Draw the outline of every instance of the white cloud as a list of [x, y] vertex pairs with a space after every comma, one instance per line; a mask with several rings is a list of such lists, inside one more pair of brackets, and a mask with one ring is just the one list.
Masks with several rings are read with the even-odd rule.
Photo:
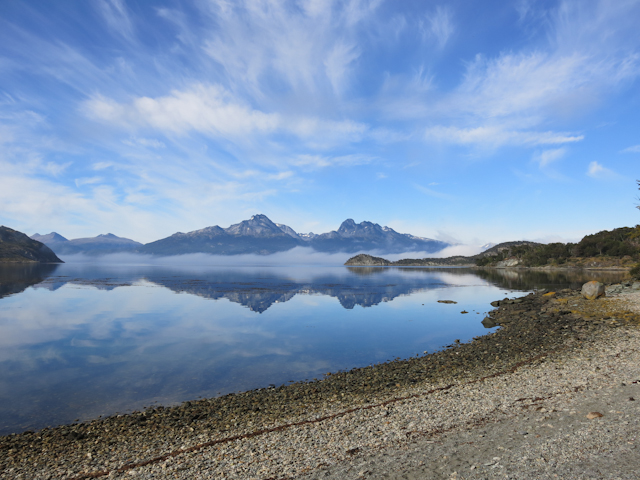
[[564, 148], [545, 150], [534, 155], [534, 160], [539, 164], [541, 168], [545, 167], [551, 163], [556, 161], [562, 158], [566, 153], [566, 149]]
[[620, 152], [623, 153], [640, 153], [640, 145], [636, 145], [624, 149]]
[[226, 2], [218, 1], [210, 2], [206, 11], [215, 27], [208, 32], [204, 45], [206, 53], [221, 66], [232, 81], [251, 92], [254, 98], [265, 98], [266, 79], [276, 77], [280, 84], [294, 90], [294, 94], [326, 93], [331, 89], [340, 93], [349, 82], [348, 68], [360, 53], [355, 46], [358, 29], [362, 24], [372, 19], [380, 2], [353, 0], [339, 4], [330, 2], [318, 6], [317, 2], [301, 2], [293, 6], [286, 2], [252, 2], [248, 1]]
[[456, 198], [451, 195], [439, 192], [429, 188], [423, 186], [418, 184], [414, 184], [414, 188], [428, 196], [445, 200], [452, 200]]
[[438, 6], [433, 13], [427, 15], [425, 21], [420, 23], [425, 37], [431, 37], [435, 38], [439, 48], [443, 48], [455, 30], [451, 19], [452, 15], [449, 9], [441, 6]]
[[[125, 129], [138, 128], [152, 128], [166, 135], [174, 134], [183, 135], [196, 132], [230, 141], [245, 143], [254, 135], [266, 135], [280, 133], [293, 134], [313, 148], [327, 148], [363, 140], [367, 135], [389, 141], [395, 140], [387, 133], [369, 130], [368, 125], [351, 120], [329, 120], [316, 117], [295, 115], [287, 116], [277, 113], [268, 113], [252, 108], [219, 85], [206, 85], [200, 84], [183, 91], [174, 90], [167, 96], [155, 98], [139, 97], [125, 104], [98, 95], [85, 102], [81, 108], [88, 117]], [[134, 137], [123, 142], [130, 146], [137, 144], [154, 148], [164, 148], [165, 144], [157, 140]]]
[[129, 104], [119, 104], [112, 100], [97, 96], [86, 102], [84, 108], [87, 114], [95, 119], [110, 122], [124, 127], [137, 126], [151, 127], [167, 133], [183, 134], [193, 130], [218, 136], [234, 136], [256, 132], [272, 132], [278, 128], [280, 121], [278, 114], [267, 114], [253, 109], [232, 98], [230, 94], [219, 86], [197, 85], [186, 91], [172, 91], [169, 96], [156, 98], [142, 97], [136, 98]]
[[373, 162], [377, 159], [374, 157], [361, 154], [356, 154], [337, 156], [325, 156], [319, 155], [301, 154], [291, 160], [292, 165], [314, 168], [324, 168], [332, 166], [351, 166], [368, 164]]
[[72, 162], [66, 162], [61, 164], [53, 161], [49, 161], [41, 165], [41, 169], [48, 174], [54, 177], [59, 177], [64, 171], [68, 169], [68, 167], [72, 165]]
[[452, 126], [435, 126], [426, 128], [425, 138], [432, 141], [470, 145], [479, 145], [491, 147], [498, 147], [504, 145], [521, 145], [528, 146], [561, 144], [575, 142], [583, 140], [584, 136], [560, 132], [544, 132], [507, 130], [498, 126], [484, 126], [473, 128], [460, 128]]
[[82, 177], [84, 178], [79, 178], [75, 179], [75, 184], [78, 188], [84, 185], [93, 185], [99, 183], [103, 181], [103, 177]]
[[162, 142], [156, 139], [139, 138], [135, 138], [135, 137], [128, 140], [123, 140], [124, 145], [133, 146], [141, 145], [139, 146], [149, 147], [157, 149], [163, 149], [167, 146]]
[[352, 44], [337, 43], [329, 53], [324, 63], [326, 70], [326, 74], [335, 92], [339, 94], [343, 92], [348, 81], [348, 75], [351, 64], [359, 57], [360, 53], [356, 46]]
[[602, 179], [615, 177], [618, 175], [611, 170], [605, 167], [596, 161], [592, 161], [589, 165], [587, 172], [590, 177], [598, 179]]
[[110, 29], [127, 39], [131, 39], [133, 36], [133, 25], [126, 6], [122, 0], [98, 0], [97, 4], [102, 15]]
[[[493, 58], [478, 55], [467, 66], [464, 79], [456, 89], [433, 100], [432, 105], [417, 104], [406, 110], [441, 116], [440, 124], [427, 128], [427, 139], [446, 139], [450, 142], [469, 145], [477, 144], [486, 146], [558, 144], [582, 139], [581, 135], [550, 131], [538, 132], [540, 126], [579, 115], [593, 108], [617, 86], [640, 77], [640, 60], [636, 21], [638, 2], [619, 2], [613, 5], [608, 2], [589, 2], [562, 2], [556, 12], [545, 12], [549, 43], [535, 50], [519, 52], [506, 51]], [[524, 1], [519, 7], [522, 18], [529, 14], [530, 5]]]

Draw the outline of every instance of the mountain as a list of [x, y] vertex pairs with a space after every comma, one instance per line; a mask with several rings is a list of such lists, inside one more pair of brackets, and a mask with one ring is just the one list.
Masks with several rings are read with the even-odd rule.
[[383, 253], [399, 253], [413, 251], [436, 252], [450, 245], [441, 241], [399, 233], [388, 227], [383, 227], [372, 222], [364, 221], [358, 224], [351, 219], [347, 219], [341, 225], [338, 230], [315, 236], [309, 240], [309, 245], [316, 250], [329, 253], [344, 252], [351, 253], [374, 250]]
[[45, 244], [60, 242], [66, 242], [69, 240], [55, 232], [52, 232], [46, 235], [41, 235], [37, 233], [31, 236], [30, 238]]
[[126, 238], [119, 237], [110, 233], [106, 234], [102, 234], [95, 237], [81, 238], [69, 240], [53, 231], [52, 233], [45, 235], [35, 234], [30, 238], [41, 241], [44, 243], [59, 255], [82, 254], [99, 255], [111, 253], [130, 252], [137, 250], [143, 244]]
[[30, 263], [34, 262], [45, 263], [63, 263], [49, 247], [42, 243], [32, 239], [23, 233], [14, 230], [4, 226], [0, 226], [0, 262], [5, 263]]
[[180, 232], [163, 239], [149, 243], [139, 248], [139, 252], [157, 255], [176, 255], [192, 253], [203, 253], [227, 255], [242, 254], [268, 254], [290, 250], [295, 247], [305, 244], [290, 227], [283, 225], [277, 225], [264, 215], [254, 215], [249, 219], [233, 225], [225, 229], [218, 226], [208, 227], [203, 229], [185, 233]]
[[225, 228], [213, 226], [185, 233], [179, 232], [165, 238], [143, 245], [137, 242], [110, 234], [94, 237], [69, 240], [54, 232], [47, 235], [34, 234], [32, 238], [39, 239], [58, 254], [66, 255], [81, 253], [95, 255], [119, 252], [133, 252], [165, 256], [198, 253], [204, 253], [220, 255], [255, 254], [264, 255], [287, 251], [298, 246], [309, 247], [317, 251], [332, 253], [344, 252], [351, 253], [372, 251], [386, 253], [400, 253], [412, 251], [433, 252], [440, 250], [450, 245], [444, 242], [397, 232], [390, 228], [366, 221], [357, 224], [351, 219], [345, 220], [336, 231], [317, 235], [313, 233], [299, 234], [287, 225], [274, 223], [266, 215], [258, 214], [249, 219]]
[[290, 250], [297, 246], [306, 246], [318, 251], [330, 253], [342, 252], [377, 251], [396, 253], [411, 251], [436, 252], [449, 245], [443, 242], [396, 232], [391, 228], [365, 221], [357, 225], [352, 219], [345, 220], [337, 231], [317, 235], [312, 233], [298, 234], [289, 226], [272, 222], [267, 216], [259, 214], [225, 229], [218, 226], [211, 227], [186, 233], [177, 233], [171, 236], [145, 245], [139, 249], [140, 253], [160, 255], [174, 255], [192, 253], [203, 253], [228, 255], [239, 254], [268, 254]]

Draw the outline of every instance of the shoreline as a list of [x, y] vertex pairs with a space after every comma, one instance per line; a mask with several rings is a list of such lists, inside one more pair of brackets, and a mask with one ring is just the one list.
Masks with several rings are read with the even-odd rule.
[[539, 266], [535, 267], [519, 266], [480, 266], [473, 264], [450, 265], [442, 264], [418, 264], [410, 265], [412, 264], [395, 265], [397, 264], [381, 265], [351, 264], [346, 266], [349, 268], [464, 268], [480, 270], [498, 270], [521, 271], [598, 271], [627, 272], [631, 271], [632, 266], [604, 266], [600, 267], [596, 266], [578, 266], [574, 265], [566, 266]]
[[[391, 426], [394, 422], [376, 420], [390, 416], [389, 411], [407, 404], [416, 404], [421, 412], [433, 408], [424, 405], [457, 391], [508, 378], [522, 370], [535, 369], [552, 359], [563, 358], [592, 347], [612, 332], [639, 332], [640, 315], [624, 313], [628, 309], [616, 297], [587, 302], [568, 289], [552, 295], [539, 293], [527, 295], [517, 302], [503, 302], [491, 317], [503, 328], [465, 344], [456, 344], [432, 354], [333, 374], [321, 380], [184, 403], [178, 407], [157, 408], [29, 433], [0, 437], [0, 478], [88, 478], [160, 475], [171, 472], [182, 478], [197, 478], [204, 469], [212, 476], [222, 474], [229, 478], [290, 478], [335, 465], [347, 465], [356, 457], [401, 444], [415, 437], [430, 438], [445, 434], [451, 419], [441, 418], [442, 426], [431, 430], [415, 426], [408, 432], [384, 426], [379, 433], [356, 435], [363, 425]], [[335, 436], [322, 440], [330, 424], [336, 424]], [[291, 436], [295, 448], [286, 447]], [[225, 455], [235, 457], [236, 462], [225, 460]], [[385, 434], [385, 427], [394, 431]]]

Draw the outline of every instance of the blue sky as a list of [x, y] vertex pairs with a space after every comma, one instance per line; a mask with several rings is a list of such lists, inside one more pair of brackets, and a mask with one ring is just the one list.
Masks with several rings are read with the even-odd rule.
[[4, 1], [0, 3], [0, 223], [30, 234], [56, 231], [69, 239], [109, 232], [144, 242], [216, 224], [225, 227], [260, 212], [301, 232], [335, 230], [344, 219], [369, 220], [403, 232], [471, 244], [520, 239], [549, 241], [577, 239], [587, 233], [640, 223], [640, 213], [636, 209], [640, 159], [640, 1], [369, 1], [124, 1]]

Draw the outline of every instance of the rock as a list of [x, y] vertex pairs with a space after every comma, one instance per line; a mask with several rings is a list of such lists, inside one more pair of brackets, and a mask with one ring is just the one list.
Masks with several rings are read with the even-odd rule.
[[587, 414], [586, 417], [591, 420], [596, 418], [603, 417], [603, 416], [604, 415], [599, 412], [591, 412]]
[[631, 289], [634, 290], [640, 290], [640, 282], [633, 282], [632, 286], [631, 284]]
[[520, 260], [516, 258], [509, 258], [504, 260], [503, 260], [496, 263], [496, 267], [498, 268], [503, 267], [514, 267], [520, 264]]
[[594, 300], [599, 297], [605, 295], [605, 288], [603, 284], [599, 282], [595, 281], [586, 282], [582, 287], [581, 293], [583, 297], [589, 300]]
[[448, 300], [439, 300], [436, 302], [446, 304], [457, 304], [457, 302], [456, 301]]
[[489, 317], [485, 317], [482, 321], [482, 325], [486, 328], [493, 328], [497, 326], [498, 326], [493, 319]]
[[497, 300], [492, 302], [491, 301], [491, 306], [496, 307], [498, 307], [500, 305], [501, 301]]
[[469, 312], [465, 310], [461, 311], [461, 314], [468, 314]]

